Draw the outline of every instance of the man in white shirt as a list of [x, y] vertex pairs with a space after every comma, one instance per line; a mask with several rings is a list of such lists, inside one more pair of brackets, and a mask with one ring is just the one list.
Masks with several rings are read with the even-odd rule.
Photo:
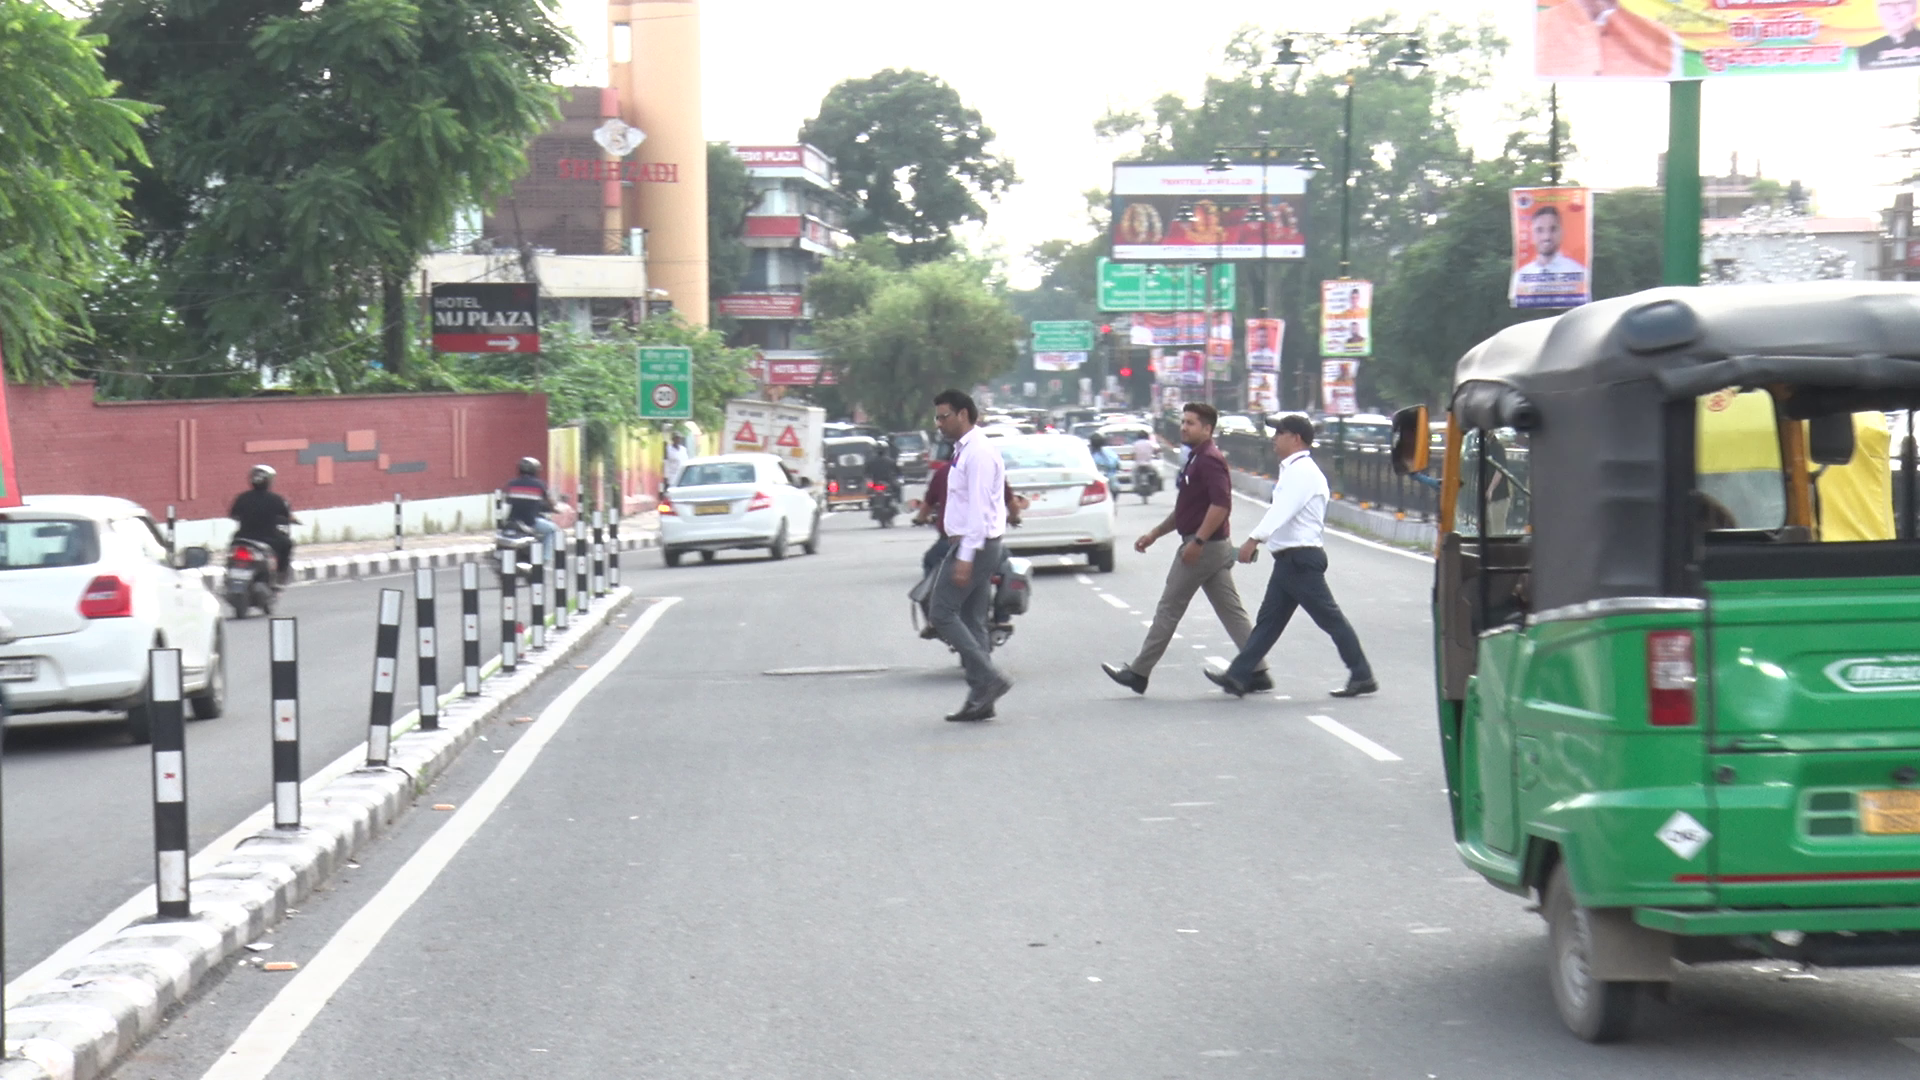
[[679, 477], [691, 455], [685, 443], [682, 433], [675, 431], [671, 437], [670, 443], [665, 450], [663, 469], [666, 488], [670, 488], [677, 484]]
[[[1147, 476], [1156, 468], [1159, 455], [1159, 447], [1150, 433], [1143, 433], [1132, 445], [1132, 454], [1135, 465], [1134, 478], [1134, 490], [1139, 493], [1150, 489], [1145, 485], [1151, 483]], [[1158, 479], [1156, 474], [1152, 479]]]
[[1206, 676], [1234, 696], [1248, 693], [1254, 674], [1287, 625], [1296, 609], [1304, 607], [1315, 623], [1332, 638], [1351, 675], [1346, 685], [1331, 692], [1335, 697], [1353, 697], [1377, 691], [1378, 686], [1357, 637], [1332, 596], [1325, 579], [1327, 564], [1323, 538], [1325, 510], [1330, 492], [1328, 482], [1310, 455], [1315, 433], [1312, 422], [1298, 413], [1268, 418], [1267, 423], [1276, 429], [1273, 444], [1281, 464], [1270, 508], [1238, 552], [1241, 563], [1252, 563], [1263, 545], [1274, 555], [1274, 569], [1251, 635], [1225, 672], [1205, 668]]
[[1007, 526], [1005, 465], [999, 452], [975, 425], [979, 413], [969, 394], [949, 389], [935, 397], [935, 423], [954, 448], [947, 470], [947, 487], [941, 525], [951, 544], [940, 568], [928, 610], [933, 628], [959, 653], [970, 691], [962, 708], [944, 719], [959, 722], [981, 721], [995, 717], [995, 703], [1012, 688], [1012, 682], [993, 666], [986, 632], [993, 596], [992, 576], [1003, 562], [1002, 539]]

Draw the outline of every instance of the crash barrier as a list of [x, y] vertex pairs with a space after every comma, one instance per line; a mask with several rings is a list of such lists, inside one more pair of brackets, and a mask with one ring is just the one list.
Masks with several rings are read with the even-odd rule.
[[463, 687], [466, 696], [477, 696], [480, 692], [481, 679], [479, 578], [477, 563], [466, 562], [461, 565], [462, 589]]
[[500, 629], [502, 645], [501, 666], [503, 671], [512, 672], [517, 669], [519, 636], [518, 632], [517, 593], [518, 569], [515, 549], [507, 548], [499, 551], [499, 568], [501, 595], [501, 616]]
[[537, 556], [529, 586], [531, 610], [530, 637], [530, 649], [536, 651], [544, 649], [546, 641], [546, 624], [548, 580], [551, 570], [551, 544], [544, 536], [536, 545]]
[[593, 513], [592, 524], [592, 582], [593, 596], [597, 599], [605, 596], [607, 591], [606, 560], [606, 549], [603, 512], [597, 510]]
[[389, 760], [394, 699], [396, 686], [401, 618], [402, 590], [383, 589], [379, 592], [374, 675], [369, 715], [368, 766], [385, 766]]
[[149, 651], [149, 679], [145, 706], [151, 737], [157, 914], [163, 918], [190, 918], [190, 900], [184, 708], [180, 649], [153, 649]]
[[[1326, 474], [1335, 499], [1404, 514], [1422, 520], [1433, 520], [1438, 514], [1438, 489], [1393, 471], [1389, 449], [1377, 446], [1353, 446], [1337, 441], [1320, 443], [1314, 447], [1314, 457]], [[1215, 440], [1232, 466], [1255, 475], [1275, 477], [1279, 465], [1269, 437], [1246, 434], [1223, 434]]]
[[277, 829], [298, 829], [301, 825], [297, 619], [278, 616], [270, 621], [270, 692], [272, 716], [272, 783], [274, 824]]
[[415, 570], [417, 679], [419, 688], [420, 727], [426, 731], [439, 728], [437, 673], [436, 606], [435, 571], [429, 567]]

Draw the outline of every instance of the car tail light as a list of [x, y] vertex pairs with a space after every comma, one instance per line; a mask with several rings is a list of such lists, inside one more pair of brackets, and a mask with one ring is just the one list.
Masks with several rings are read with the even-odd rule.
[[1695, 667], [1693, 637], [1690, 631], [1656, 631], [1648, 634], [1646, 643], [1649, 724], [1662, 727], [1684, 727], [1696, 724], [1695, 701], [1696, 671]]
[[755, 492], [747, 507], [748, 512], [771, 509], [772, 505], [771, 497], [766, 492]]
[[254, 552], [249, 548], [244, 546], [240, 546], [232, 549], [229, 557], [232, 562], [251, 562], [255, 560]]
[[114, 575], [105, 575], [94, 578], [86, 588], [80, 600], [79, 613], [87, 619], [132, 616], [132, 591], [129, 583]]
[[1087, 484], [1083, 490], [1080, 499], [1080, 504], [1084, 506], [1102, 502], [1108, 499], [1108, 487], [1103, 480], [1096, 479]]
[[677, 516], [677, 512], [670, 499], [663, 494], [659, 499], [658, 513], [662, 516]]

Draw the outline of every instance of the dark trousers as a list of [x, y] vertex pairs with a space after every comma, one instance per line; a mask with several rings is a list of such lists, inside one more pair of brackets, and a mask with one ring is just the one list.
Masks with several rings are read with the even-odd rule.
[[992, 608], [994, 589], [991, 579], [999, 567], [1002, 555], [1001, 539], [987, 540], [976, 553], [969, 585], [963, 589], [952, 582], [952, 573], [959, 551], [957, 542], [948, 551], [938, 570], [939, 576], [930, 601], [931, 623], [960, 656], [969, 688], [968, 702], [978, 702], [1005, 677], [991, 663], [988, 623]]
[[1252, 633], [1228, 669], [1227, 678], [1244, 687], [1287, 626], [1296, 609], [1304, 607], [1314, 623], [1332, 639], [1353, 680], [1372, 680], [1373, 674], [1355, 632], [1342, 613], [1324, 578], [1328, 562], [1323, 548], [1291, 548], [1274, 556], [1274, 567]]

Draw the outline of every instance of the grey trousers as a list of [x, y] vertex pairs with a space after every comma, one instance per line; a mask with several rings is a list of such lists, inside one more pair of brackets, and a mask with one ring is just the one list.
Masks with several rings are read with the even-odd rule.
[[991, 662], [986, 628], [990, 619], [994, 590], [991, 579], [1002, 563], [1002, 541], [997, 538], [986, 541], [975, 554], [971, 582], [964, 590], [953, 584], [952, 573], [959, 551], [959, 543], [954, 543], [941, 562], [929, 607], [930, 620], [940, 636], [959, 653], [969, 687], [968, 702], [977, 702], [985, 696], [986, 691], [1005, 679]]
[[[1217, 616], [1238, 649], [1243, 647], [1252, 631], [1253, 623], [1242, 603], [1232, 576], [1237, 550], [1229, 539], [1207, 543], [1193, 566], [1187, 566], [1179, 556], [1184, 547], [1177, 548], [1150, 628], [1139, 654], [1128, 666], [1135, 674], [1147, 676], [1161, 659], [1196, 592], [1204, 590]], [[1258, 670], [1266, 671], [1264, 660]]]

